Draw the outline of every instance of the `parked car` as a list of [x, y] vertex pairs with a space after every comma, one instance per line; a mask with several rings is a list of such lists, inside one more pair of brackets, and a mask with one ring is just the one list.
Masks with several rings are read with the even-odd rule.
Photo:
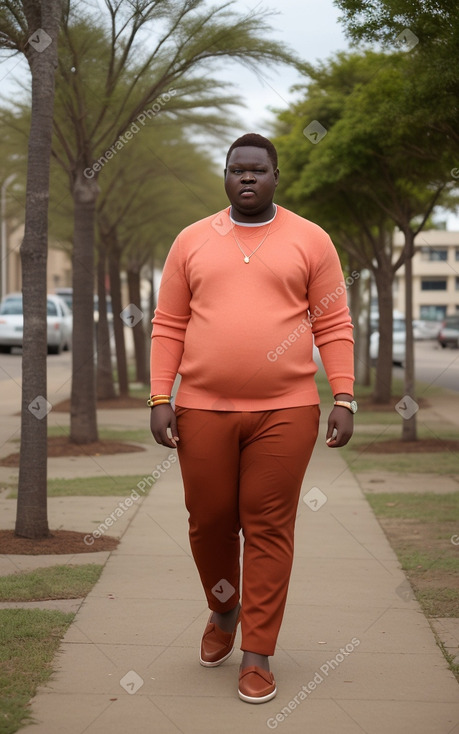
[[[393, 337], [392, 360], [393, 364], [403, 365], [406, 358], [406, 329], [404, 316], [395, 311], [393, 318]], [[375, 363], [378, 357], [379, 349], [379, 331], [374, 331], [370, 336], [370, 359], [372, 363]]]
[[[72, 335], [72, 315], [66, 303], [58, 296], [54, 294], [47, 294], [47, 338], [48, 354], [59, 354], [63, 350], [70, 350]], [[12, 347], [22, 347], [23, 337], [23, 301], [21, 293], [13, 293], [4, 297], [0, 305], [0, 352], [9, 353]]]
[[420, 340], [437, 339], [440, 330], [442, 325], [441, 321], [424, 320], [420, 319], [418, 320], [413, 320], [413, 335], [416, 340]]
[[[54, 289], [54, 294], [58, 295], [64, 300], [71, 311], [73, 311], [73, 288], [69, 287], [59, 287]], [[111, 298], [108, 294], [106, 298], [107, 308], [107, 320], [112, 322], [113, 318]], [[94, 293], [94, 322], [97, 323], [99, 319], [99, 314], [98, 295]]]
[[54, 289], [53, 293], [61, 297], [66, 303], [68, 307], [71, 312], [73, 311], [73, 288], [69, 287], [59, 287]]
[[455, 348], [459, 348], [459, 312], [457, 315], [447, 316], [443, 322], [438, 336], [438, 341], [442, 348], [450, 347]]

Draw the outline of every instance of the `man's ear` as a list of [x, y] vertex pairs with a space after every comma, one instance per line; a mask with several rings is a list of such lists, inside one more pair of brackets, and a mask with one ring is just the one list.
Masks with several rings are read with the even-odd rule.
[[224, 180], [226, 180], [227, 168], [225, 168], [224, 171]]
[[276, 170], [274, 172], [275, 183], [277, 187], [279, 181], [280, 173], [278, 168], [276, 168]]

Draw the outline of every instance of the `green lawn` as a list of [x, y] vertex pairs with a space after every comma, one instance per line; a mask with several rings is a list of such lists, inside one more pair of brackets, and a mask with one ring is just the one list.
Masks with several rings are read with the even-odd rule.
[[22, 572], [0, 577], [0, 602], [18, 602], [35, 601], [51, 599], [71, 599], [85, 597], [99, 578], [104, 566], [96, 564], [85, 564], [72, 566], [64, 565], [37, 569], [31, 572]]
[[[153, 440], [151, 433], [147, 428], [143, 429], [131, 429], [127, 430], [121, 429], [114, 429], [102, 427], [98, 429], [99, 438], [103, 440], [113, 440], [137, 443], [151, 443]], [[63, 436], [69, 436], [70, 430], [68, 427], [60, 426], [48, 426], [48, 437]]]
[[[402, 568], [406, 573], [413, 587], [416, 596], [426, 615], [432, 617], [459, 617], [459, 557], [456, 544], [451, 540], [459, 535], [459, 492], [447, 494], [428, 493], [383, 493], [367, 494], [366, 498], [380, 522], [397, 556]], [[454, 673], [459, 676], [459, 667], [453, 664], [444, 651]]]
[[[432, 589], [426, 589], [422, 591], [418, 590], [416, 595], [426, 615], [432, 617], [436, 617], [442, 615], [445, 617], [457, 617], [457, 611], [459, 608], [459, 590], [455, 589], [441, 588], [436, 588]], [[453, 671], [459, 678], [459, 664], [454, 664], [452, 660], [447, 660], [450, 664]], [[445, 655], [448, 659], [448, 654], [442, 645]]]
[[45, 683], [52, 673], [52, 661], [62, 638], [73, 619], [75, 614], [65, 614], [57, 611], [13, 609], [9, 610], [0, 610], [0, 734], [12, 734], [30, 719], [29, 701], [35, 695], [37, 687]]
[[[349, 444], [339, 450], [353, 472], [381, 471], [399, 473], [409, 472], [426, 473], [433, 473], [444, 475], [459, 476], [459, 452], [447, 449], [443, 451], [433, 452], [422, 451], [415, 453], [372, 453], [372, 446], [377, 443], [392, 440], [401, 440], [401, 430], [397, 431], [389, 425], [379, 427], [361, 431], [357, 428]], [[440, 445], [442, 440], [458, 440], [457, 430], [439, 428], [434, 430], [432, 426], [427, 427], [421, 424], [418, 429], [418, 439], [436, 439]]]
[[365, 472], [375, 472], [382, 471], [396, 474], [411, 473], [450, 475], [459, 475], [459, 454], [438, 452], [440, 453], [386, 454], [380, 455], [363, 452], [359, 455], [354, 448], [346, 447], [340, 449], [350, 468], [354, 473]]
[[[139, 491], [137, 487], [138, 483], [145, 479], [145, 475], [123, 475], [119, 476], [104, 476], [67, 479], [48, 479], [48, 497], [81, 496], [129, 496], [134, 489], [141, 496], [148, 494], [149, 489], [149, 485], [145, 482], [145, 491]], [[12, 499], [17, 498], [17, 489], [8, 494], [8, 499]]]
[[[453, 557], [431, 552], [412, 551], [399, 552], [399, 559], [404, 571], [416, 571], [418, 574], [427, 571], [441, 571], [456, 574], [459, 570], [459, 556]], [[456, 598], [459, 598], [459, 592], [456, 590], [448, 590], [455, 593]]]
[[459, 521], [459, 492], [447, 494], [437, 494], [433, 493], [375, 493], [365, 495], [376, 516], [390, 518], [414, 519], [424, 523], [434, 522], [444, 522]]

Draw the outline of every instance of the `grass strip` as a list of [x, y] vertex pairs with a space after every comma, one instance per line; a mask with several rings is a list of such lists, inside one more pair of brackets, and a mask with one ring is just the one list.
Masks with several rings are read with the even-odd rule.
[[[134, 489], [137, 491], [137, 484], [145, 479], [145, 475], [133, 475], [107, 476], [66, 479], [48, 479], [48, 497], [81, 496], [115, 496], [128, 497]], [[140, 494], [142, 496], [146, 495], [154, 482], [150, 478], [148, 483], [145, 481], [145, 487]], [[17, 498], [17, 489], [8, 494], [8, 499], [13, 499]]]
[[[431, 589], [419, 590], [417, 595], [426, 615], [430, 617], [434, 617], [439, 616], [437, 612], [439, 603], [441, 606], [441, 612], [443, 617], [457, 617], [457, 610], [459, 607], [459, 590], [455, 589], [441, 588], [437, 589]], [[458, 671], [459, 673], [459, 664]]]
[[459, 504], [459, 492], [447, 494], [431, 493], [383, 493], [367, 494], [366, 498], [381, 523], [402, 567], [411, 583], [416, 597], [427, 617], [459, 617], [459, 559], [456, 546], [451, 539], [459, 536], [457, 523]]
[[[357, 430], [348, 445], [340, 449], [341, 454], [348, 464], [350, 469], [355, 473], [371, 471], [375, 472], [379, 471], [399, 473], [427, 473], [452, 476], [459, 475], [459, 452], [450, 450], [430, 452], [425, 450], [409, 453], [373, 453], [371, 449], [373, 445], [386, 441], [400, 439], [401, 446], [401, 433], [396, 433], [385, 426], [379, 431], [365, 431], [361, 436]], [[457, 441], [457, 431], [451, 430], [439, 430], [434, 433], [430, 427], [420, 426], [418, 432], [419, 439], [436, 439], [440, 442], [448, 439]]]
[[85, 597], [99, 578], [102, 571], [103, 566], [99, 564], [85, 564], [72, 566], [66, 565], [59, 565], [47, 568], [39, 568], [30, 572], [21, 572], [0, 577], [0, 602], [19, 602], [38, 601], [52, 599], [73, 599]]
[[[151, 444], [153, 440], [151, 433], [148, 429], [119, 429], [100, 427], [98, 430], [99, 440], [111, 440], [124, 441], [127, 443], [132, 443]], [[70, 436], [70, 428], [67, 426], [48, 426], [48, 437]]]
[[441, 522], [449, 523], [459, 517], [459, 492], [444, 494], [436, 494], [432, 492], [426, 493], [375, 493], [367, 494], [366, 498], [376, 515], [380, 517], [417, 520], [424, 523]]
[[391, 472], [395, 475], [405, 473], [436, 474], [450, 476], [459, 474], [459, 455], [448, 452], [400, 454], [367, 454], [363, 453], [359, 456], [349, 448], [345, 447], [340, 449], [350, 468], [354, 473], [369, 472]]
[[432, 576], [432, 572], [445, 572], [453, 574], [459, 572], [459, 557], [453, 557], [446, 555], [439, 554], [435, 552], [412, 550], [398, 550], [398, 556], [403, 570], [415, 572], [419, 575], [428, 571]]
[[9, 610], [0, 610], [0, 703], [1, 719], [0, 728], [1, 734], [14, 734], [25, 722], [29, 723], [31, 716], [28, 705], [31, 698], [35, 695], [37, 688], [48, 680], [52, 672], [51, 664], [61, 639], [74, 618], [74, 614], [66, 614], [57, 611], [13, 609]]

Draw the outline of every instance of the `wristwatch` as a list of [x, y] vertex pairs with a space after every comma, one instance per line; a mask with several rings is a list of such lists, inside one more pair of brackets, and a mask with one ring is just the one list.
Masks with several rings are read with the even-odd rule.
[[357, 412], [358, 408], [357, 402], [355, 400], [349, 401], [335, 400], [334, 403], [335, 406], [339, 406], [344, 407], [351, 411], [354, 415]]

